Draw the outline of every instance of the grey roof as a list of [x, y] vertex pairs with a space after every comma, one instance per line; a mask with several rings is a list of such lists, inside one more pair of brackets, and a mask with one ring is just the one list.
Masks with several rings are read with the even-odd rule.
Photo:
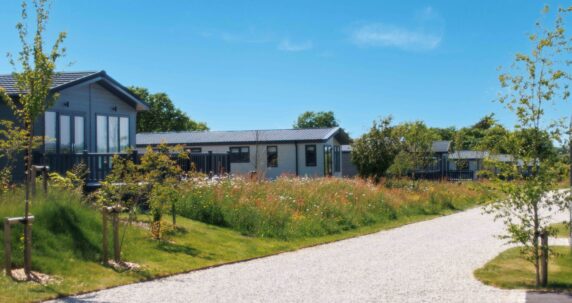
[[[139, 110], [148, 110], [148, 105], [130, 92], [128, 89], [112, 78], [104, 71], [87, 71], [85, 72], [56, 72], [53, 77], [51, 90], [53, 92], [57, 92], [69, 87], [88, 81], [92, 81], [97, 82], [114, 93]], [[0, 86], [10, 95], [16, 95], [22, 93], [17, 86], [16, 80], [12, 74], [7, 75], [0, 75]]]
[[246, 143], [280, 142], [313, 141], [319, 142], [327, 140], [333, 136], [337, 136], [341, 139], [338, 135], [343, 131], [338, 127], [333, 128], [294, 129], [264, 130], [226, 131], [202, 131], [180, 132], [139, 133], [136, 136], [136, 142], [137, 146], [155, 145], [163, 143], [170, 144], [182, 144], [193, 145]]
[[451, 144], [451, 141], [434, 141], [432, 144], [432, 149], [431, 147], [432, 152], [437, 153], [445, 153], [449, 152]]
[[[461, 151], [451, 152], [449, 155], [449, 159], [456, 160], [462, 160], [483, 159], [488, 158], [491, 160], [501, 162], [511, 162], [515, 159], [512, 155], [504, 154], [492, 154], [488, 151], [479, 151], [463, 150]], [[520, 159], [518, 163], [521, 163]]]
[[[83, 78], [91, 76], [99, 72], [93, 71], [88, 71], [86, 72], [66, 72], [56, 73], [53, 78], [52, 83], [52, 89], [74, 82]], [[7, 75], [0, 75], [0, 87], [3, 87], [8, 94], [13, 95], [20, 93], [20, 91], [17, 86], [16, 81], [12, 74]]]

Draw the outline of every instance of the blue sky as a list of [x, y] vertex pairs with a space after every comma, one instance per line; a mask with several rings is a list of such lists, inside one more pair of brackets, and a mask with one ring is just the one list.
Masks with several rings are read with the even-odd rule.
[[[172, 0], [154, 1], [103, 0], [92, 1], [55, 0], [48, 32], [53, 38], [56, 31], [66, 31], [68, 55], [62, 62], [61, 70], [105, 70], [123, 84], [147, 87], [153, 92], [165, 92], [194, 119], [207, 122], [212, 130], [289, 128], [301, 112], [308, 110], [332, 110], [353, 137], [368, 131], [373, 119], [392, 114], [396, 121], [424, 120], [427, 124], [440, 127], [469, 125], [488, 113], [494, 112], [503, 123], [511, 124], [510, 114], [493, 102], [499, 89], [497, 66], [510, 64], [513, 54], [528, 49], [526, 34], [532, 31], [545, 3], [556, 7], [562, 2], [509, 0], [477, 1], [179, 1]], [[0, 53], [17, 52], [19, 45], [14, 25], [19, 19], [19, 0], [3, 2], [0, 14]], [[3, 55], [0, 59], [0, 73], [12, 72]]]

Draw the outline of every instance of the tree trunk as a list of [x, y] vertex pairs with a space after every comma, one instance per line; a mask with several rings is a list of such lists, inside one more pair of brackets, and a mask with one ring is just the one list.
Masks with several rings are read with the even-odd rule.
[[541, 286], [546, 288], [548, 281], [548, 235], [544, 230], [541, 234], [541, 250], [542, 254], [541, 263]]
[[540, 278], [540, 272], [539, 265], [540, 261], [539, 254], [539, 243], [538, 239], [540, 235], [539, 232], [538, 206], [538, 203], [536, 203], [533, 208], [534, 214], [534, 224], [533, 247], [533, 251], [534, 263], [536, 278], [536, 284], [535, 282], [536, 287], [539, 287], [541, 283]]
[[24, 239], [24, 269], [27, 279], [30, 280], [31, 278], [31, 237], [29, 219], [30, 195], [31, 184], [32, 180], [31, 176], [32, 158], [33, 134], [33, 126], [32, 122], [28, 122], [30, 123], [27, 128], [28, 130], [28, 142], [26, 158], [26, 172], [25, 195], [25, 206]]

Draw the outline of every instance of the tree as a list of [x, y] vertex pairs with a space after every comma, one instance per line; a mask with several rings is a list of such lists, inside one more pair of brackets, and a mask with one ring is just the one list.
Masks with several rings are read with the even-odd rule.
[[13, 73], [17, 87], [21, 93], [14, 100], [3, 92], [2, 96], [4, 100], [12, 109], [15, 115], [20, 121], [27, 136], [26, 148], [26, 180], [25, 209], [24, 240], [25, 244], [24, 267], [27, 278], [31, 280], [31, 251], [30, 226], [28, 221], [29, 213], [29, 206], [31, 202], [30, 192], [32, 161], [32, 152], [34, 145], [34, 123], [57, 98], [57, 95], [50, 92], [56, 67], [56, 61], [65, 54], [65, 49], [60, 47], [66, 37], [66, 32], [60, 32], [48, 54], [44, 53], [44, 41], [43, 36], [49, 16], [49, 9], [48, 0], [32, 0], [36, 15], [35, 29], [33, 41], [29, 42], [27, 22], [28, 18], [28, 6], [26, 1], [22, 2], [21, 20], [16, 26], [22, 48], [18, 54], [18, 67], [15, 60], [9, 53], [10, 63], [16, 71], [19, 67], [22, 71]]
[[456, 133], [457, 131], [455, 127], [440, 128], [432, 127], [431, 130], [437, 134], [439, 138], [439, 140], [453, 141]]
[[[548, 106], [556, 105], [568, 99], [570, 95], [566, 82], [571, 79], [566, 70], [571, 61], [563, 59], [568, 43], [563, 25], [563, 18], [560, 11], [556, 18], [555, 26], [549, 30], [537, 22], [537, 32], [528, 37], [533, 45], [531, 52], [517, 54], [511, 68], [500, 75], [499, 80], [503, 91], [499, 97], [499, 101], [516, 116], [517, 123], [514, 127], [524, 135], [514, 136], [507, 143], [514, 161], [508, 164], [497, 163], [502, 169], [501, 188], [508, 198], [489, 205], [488, 211], [494, 213], [496, 218], [502, 220], [506, 227], [507, 234], [502, 237], [509, 242], [520, 244], [522, 255], [534, 265], [536, 274], [536, 286], [545, 286], [547, 281], [540, 276], [540, 258], [548, 258], [548, 247], [539, 243], [539, 237], [549, 234], [550, 215], [541, 212], [564, 208], [570, 192], [548, 193], [553, 187], [558, 177], [555, 158], [545, 152], [546, 136], [551, 141], [560, 141], [560, 133], [564, 126], [560, 121], [547, 121], [545, 111]], [[508, 178], [520, 180], [518, 182], [508, 182]], [[531, 169], [524, 169], [529, 165]]]
[[306, 111], [300, 115], [295, 123], [294, 122], [293, 128], [297, 129], [304, 128], [327, 128], [338, 127], [339, 124], [332, 111], [323, 112], [325, 111], [320, 112]]
[[[17, 161], [17, 155], [26, 149], [26, 145], [28, 142], [28, 132], [16, 125], [12, 122], [14, 121], [0, 120], [0, 160], [4, 162], [4, 168], [0, 170], [0, 192], [4, 191], [11, 187], [13, 170]], [[39, 138], [35, 137], [34, 148], [39, 142]]]
[[440, 138], [435, 132], [430, 129], [421, 120], [409, 123], [404, 123], [397, 126], [394, 131], [400, 142], [399, 146], [400, 150], [399, 162], [392, 164], [399, 166], [399, 171], [401, 172], [405, 171], [406, 173], [411, 172], [414, 179], [415, 177], [415, 170], [424, 169], [434, 162], [435, 159], [432, 156], [432, 143]]
[[454, 145], [456, 150], [487, 150], [499, 153], [505, 153], [506, 151], [504, 148], [503, 140], [505, 140], [509, 132], [494, 118], [494, 114], [489, 114], [480, 119], [478, 122], [471, 126], [460, 129], [454, 137]]
[[129, 90], [135, 95], [149, 105], [149, 110], [145, 111], [139, 112], [137, 118], [137, 132], [155, 132], [178, 131], [199, 131], [208, 130], [207, 124], [201, 122], [197, 122], [191, 119], [186, 113], [175, 107], [172, 101], [166, 93], [159, 93], [151, 94], [146, 88], [136, 87], [130, 87]]
[[399, 151], [399, 138], [395, 135], [394, 126], [391, 125], [392, 121], [392, 117], [386, 117], [379, 121], [374, 121], [370, 131], [362, 136], [354, 142], [352, 152], [352, 161], [356, 166], [361, 177], [372, 177], [379, 181], [382, 176], [385, 176], [387, 169], [390, 167]]

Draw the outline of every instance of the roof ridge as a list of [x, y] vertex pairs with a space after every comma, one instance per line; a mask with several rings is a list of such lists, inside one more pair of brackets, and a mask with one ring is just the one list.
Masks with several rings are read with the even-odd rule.
[[[94, 70], [84, 70], [82, 71], [54, 71], [54, 74], [72, 74], [89, 73], [93, 74], [98, 73], [104, 71], [102, 70], [98, 71]], [[10, 74], [0, 74], [0, 78], [1, 77], [13, 76], [13, 73], [8, 73]]]
[[195, 133], [199, 133], [228, 132], [243, 132], [266, 131], [288, 131], [311, 130], [334, 130], [340, 127], [334, 127], [332, 128], [305, 128], [297, 129], [299, 128], [269, 129], [259, 129], [237, 130], [201, 130], [179, 131], [171, 131], [149, 132], [140, 132], [136, 134], [168, 134]]

